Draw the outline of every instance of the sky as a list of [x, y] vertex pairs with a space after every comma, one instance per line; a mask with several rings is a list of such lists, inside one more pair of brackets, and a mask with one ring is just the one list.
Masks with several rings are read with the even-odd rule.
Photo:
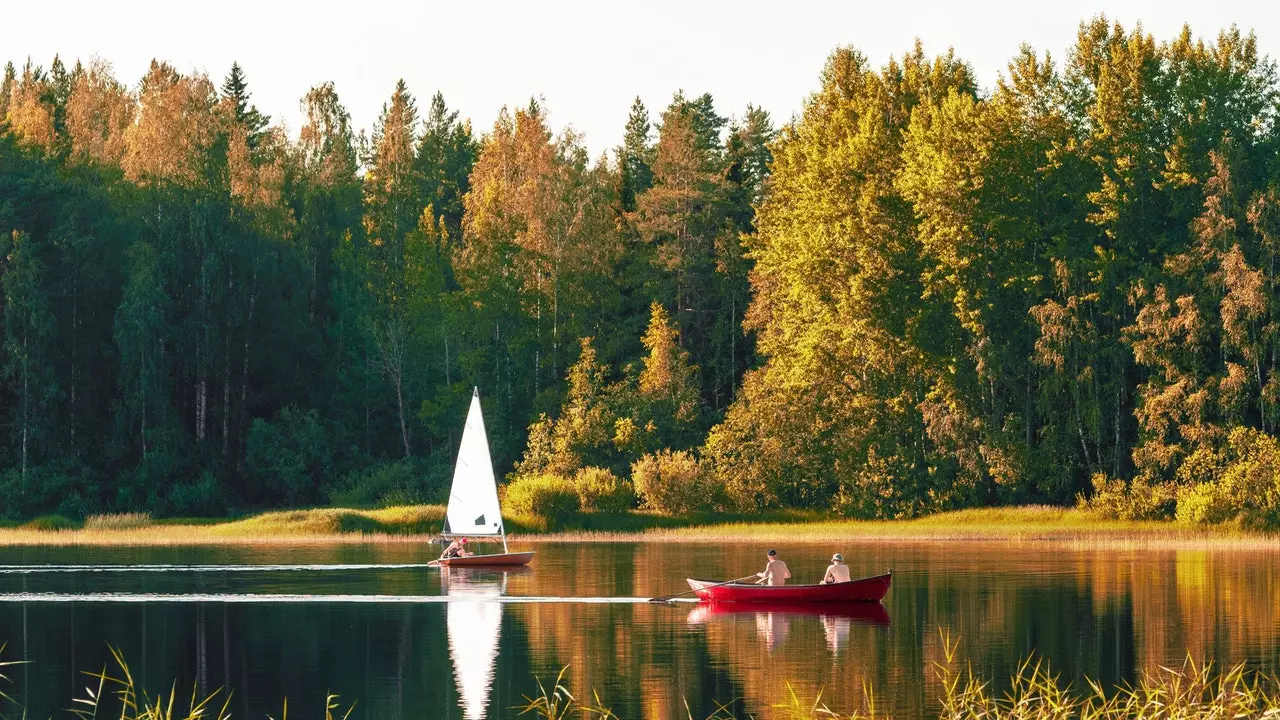
[[55, 4], [0, 0], [0, 59], [48, 65], [57, 52], [67, 63], [96, 56], [111, 62], [120, 80], [135, 86], [154, 57], [185, 71], [206, 72], [219, 86], [234, 60], [245, 69], [254, 104], [296, 134], [301, 121], [299, 100], [311, 86], [332, 80], [356, 127], [370, 129], [399, 78], [405, 79], [423, 113], [436, 90], [481, 133], [488, 131], [502, 106], [521, 106], [534, 96], [544, 98], [554, 128], [574, 127], [595, 156], [619, 144], [631, 102], [638, 95], [656, 118], [678, 89], [693, 97], [710, 91], [722, 116], [741, 116], [749, 103], [767, 109], [779, 125], [799, 112], [806, 96], [816, 89], [824, 60], [836, 46], [854, 45], [879, 66], [920, 39], [929, 55], [952, 48], [973, 66], [982, 85], [990, 88], [1022, 42], [1062, 59], [1081, 21], [1102, 13], [1128, 27], [1138, 21], [1159, 40], [1171, 40], [1187, 22], [1195, 34], [1209, 39], [1231, 24], [1257, 32], [1261, 52], [1280, 57], [1280, 3], [1273, 0], [1099, 0], [1092, 2], [1028, 0], [917, 0], [911, 3], [875, 2], [641, 0], [624, 3], [596, 0], [441, 2], [430, 0], [363, 0], [359, 2], [239, 0], [200, 3], [169, 0], [63, 0]]

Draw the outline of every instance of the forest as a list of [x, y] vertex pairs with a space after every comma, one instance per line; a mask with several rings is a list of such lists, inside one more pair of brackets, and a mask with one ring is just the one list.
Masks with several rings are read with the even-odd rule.
[[438, 93], [422, 105], [400, 81], [369, 133], [355, 128], [332, 83], [313, 86], [300, 100], [305, 123], [291, 134], [254, 107], [247, 73], [236, 64], [220, 82], [155, 61], [136, 86], [120, 81], [106, 61], [7, 65], [0, 100], [0, 518], [142, 510], [162, 515], [217, 515], [271, 507], [439, 502], [445, 497], [469, 396], [479, 387], [495, 463], [513, 503], [550, 503], [561, 490], [587, 510], [648, 508], [669, 513], [803, 507], [855, 517], [910, 517], [947, 509], [1017, 503], [1086, 504], [1111, 515], [1270, 524], [1280, 520], [1280, 293], [1280, 77], [1251, 34], [1232, 27], [1205, 41], [1188, 29], [1166, 41], [1100, 17], [1084, 22], [1064, 59], [1022, 45], [990, 89], [952, 52], [929, 56], [919, 43], [879, 66], [852, 47], [834, 49], [796, 116], [782, 123], [757, 107], [719, 109], [712, 95], [676, 92], [664, 109], [633, 103], [621, 147], [594, 158], [574, 130], [551, 128], [543, 99], [502, 110], [492, 127], [477, 131]]

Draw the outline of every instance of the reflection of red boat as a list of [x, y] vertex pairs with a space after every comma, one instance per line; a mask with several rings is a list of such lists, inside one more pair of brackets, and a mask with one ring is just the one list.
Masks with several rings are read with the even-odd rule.
[[859, 624], [886, 626], [890, 625], [890, 618], [884, 606], [878, 602], [814, 603], [783, 603], [761, 602], [744, 603], [728, 602], [701, 603], [689, 615], [688, 622], [695, 624], [704, 622], [712, 616], [741, 614], [746, 613], [773, 613], [798, 616], [820, 616], [824, 619], [849, 619]]
[[706, 602], [763, 603], [790, 603], [799, 604], [824, 603], [879, 602], [890, 588], [891, 573], [839, 583], [812, 585], [770, 586], [733, 582], [726, 584], [703, 580], [687, 579], [688, 583], [698, 597]]
[[523, 566], [528, 564], [534, 556], [534, 552], [522, 552], [518, 553], [508, 553], [466, 556], [441, 559], [428, 563], [432, 565], [455, 567], [492, 567]]

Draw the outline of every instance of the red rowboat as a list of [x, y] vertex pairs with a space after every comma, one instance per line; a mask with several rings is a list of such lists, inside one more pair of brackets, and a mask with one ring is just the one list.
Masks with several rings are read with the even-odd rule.
[[688, 583], [697, 596], [704, 602], [762, 603], [823, 603], [878, 602], [885, 596], [891, 584], [891, 573], [839, 583], [811, 585], [770, 586], [736, 582], [725, 584], [705, 580], [687, 579]]
[[517, 553], [508, 553], [464, 556], [465, 557], [443, 558], [427, 564], [431, 565], [455, 567], [502, 567], [527, 565], [533, 558], [535, 552], [521, 552]]

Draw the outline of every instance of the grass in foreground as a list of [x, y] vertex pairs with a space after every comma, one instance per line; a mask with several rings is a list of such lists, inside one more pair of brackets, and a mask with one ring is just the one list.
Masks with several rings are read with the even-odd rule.
[[[1144, 720], [1255, 718], [1280, 718], [1280, 680], [1273, 674], [1249, 671], [1240, 664], [1223, 672], [1188, 659], [1180, 669], [1164, 668], [1143, 675], [1136, 684], [1109, 691], [1090, 679], [1079, 689], [1063, 683], [1042, 661], [1027, 659], [1011, 679], [1009, 692], [996, 695], [988, 681], [978, 678], [969, 664], [959, 667], [957, 645], [943, 634], [944, 662], [935, 664], [933, 671], [943, 690], [937, 717], [946, 720]], [[72, 713], [82, 720], [112, 716], [123, 720], [232, 720], [229, 691], [179, 693], [175, 685], [168, 693], [151, 694], [137, 684], [120, 652], [111, 648], [115, 668], [84, 673], [94, 681], [73, 702]], [[590, 702], [579, 701], [568, 688], [565, 667], [550, 687], [538, 680], [536, 693], [500, 717], [563, 720], [573, 717], [600, 720], [621, 720], [593, 690]], [[767, 708], [761, 716], [787, 720], [887, 720], [893, 715], [877, 713], [874, 690], [865, 686], [863, 708], [850, 711], [831, 710], [822, 700], [821, 691], [812, 700], [800, 697], [788, 683], [786, 700]], [[756, 716], [736, 700], [716, 703], [717, 709], [700, 720], [728, 720]], [[324, 720], [350, 720], [355, 705], [343, 705], [333, 693], [326, 696]], [[288, 720], [288, 705], [286, 699], [280, 720]], [[687, 720], [698, 720], [685, 702]], [[0, 704], [0, 719], [7, 708]]]
[[[641, 511], [613, 514], [581, 514], [564, 529], [548, 532], [537, 518], [507, 517], [507, 533], [522, 542], [727, 541], [817, 542], [859, 540], [871, 542], [938, 542], [947, 541], [1056, 542], [1085, 547], [1138, 548], [1209, 546], [1247, 550], [1280, 549], [1280, 536], [1228, 527], [1207, 528], [1170, 522], [1105, 520], [1080, 509], [1042, 506], [1024, 506], [948, 512], [914, 520], [864, 521], [833, 518], [815, 512], [781, 511], [753, 514], [711, 514], [677, 517]], [[268, 512], [240, 519], [214, 520], [155, 520], [143, 513], [95, 516], [82, 524], [50, 516], [16, 527], [0, 528], [0, 545], [161, 545], [390, 543], [423, 542], [441, 530], [445, 509], [443, 505], [415, 505], [375, 509], [323, 508]]]

